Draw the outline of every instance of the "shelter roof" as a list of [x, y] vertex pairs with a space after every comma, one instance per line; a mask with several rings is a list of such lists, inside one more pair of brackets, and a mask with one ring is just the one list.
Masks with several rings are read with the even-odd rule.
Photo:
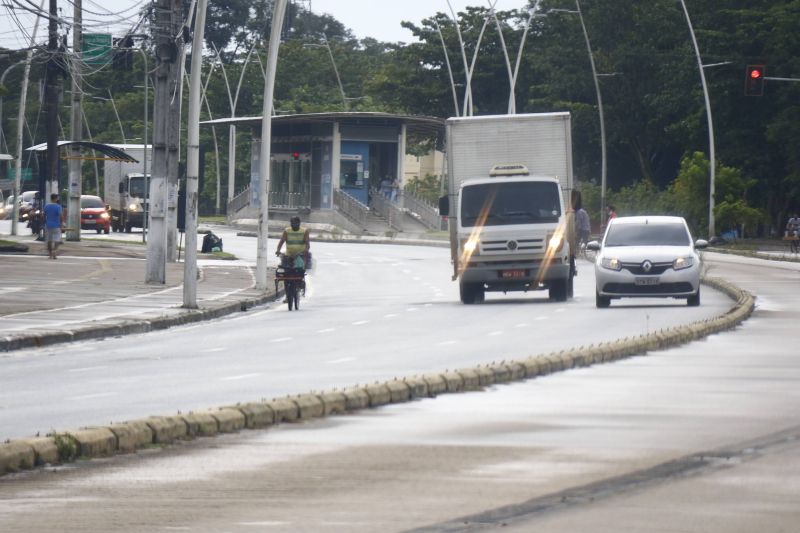
[[[82, 149], [88, 149], [98, 151], [104, 155], [103, 159], [131, 163], [139, 161], [123, 150], [114, 146], [106, 144], [84, 141], [69, 141], [63, 140], [58, 142], [58, 147], [61, 148], [67, 146], [77, 145]], [[48, 148], [47, 143], [42, 143], [25, 149], [28, 151], [46, 152]], [[80, 159], [92, 159], [92, 157], [85, 157], [81, 156]]]

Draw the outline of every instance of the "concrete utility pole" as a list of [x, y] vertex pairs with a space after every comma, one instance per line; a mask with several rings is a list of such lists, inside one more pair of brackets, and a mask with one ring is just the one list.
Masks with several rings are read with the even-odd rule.
[[180, 116], [175, 116], [172, 108], [174, 91], [174, 74], [178, 69], [178, 60], [181, 56], [176, 41], [178, 30], [177, 20], [180, 15], [180, 0], [158, 0], [156, 11], [156, 22], [154, 26], [154, 35], [156, 60], [152, 141], [151, 176], [149, 188], [149, 238], [147, 242], [147, 260], [145, 282], [166, 284], [166, 265], [168, 257], [168, 210], [170, 202], [170, 153], [173, 149], [174, 131], [178, 127], [172, 123], [180, 120]]
[[201, 103], [201, 92], [202, 56], [207, 0], [198, 0], [196, 11], [192, 47], [189, 106], [187, 121], [187, 167], [186, 190], [186, 229], [183, 294], [183, 308], [197, 308], [196, 294], [197, 288], [197, 225], [198, 203], [199, 159], [199, 127]]
[[[26, 57], [25, 68], [18, 111], [16, 156], [15, 177], [12, 192], [15, 200], [14, 203], [12, 221], [12, 235], [18, 235], [19, 204], [18, 200], [21, 188], [22, 155], [24, 120], [31, 63], [35, 41], [38, 30], [40, 17], [36, 17], [34, 27], [31, 35], [30, 46]], [[40, 11], [43, 10], [45, 0], [41, 0]]]
[[271, 150], [271, 123], [275, 81], [280, 35], [286, 8], [286, 0], [275, 0], [274, 4], [265, 82], [262, 115], [262, 129], [259, 166], [259, 197], [260, 211], [258, 233], [258, 243], [256, 273], [256, 288], [260, 290], [267, 290], [267, 252], [268, 230], [268, 204], [271, 164], [270, 166]]
[[40, 185], [40, 192], [44, 189], [45, 198], [41, 199], [43, 204], [49, 200], [49, 194], [58, 192], [58, 170], [59, 160], [58, 137], [58, 94], [59, 90], [57, 61], [58, 51], [57, 17], [58, 19], [57, 0], [49, 0], [49, 21], [48, 60], [46, 65], [45, 88], [45, 101], [47, 153], [47, 183], [44, 188]]
[[[73, 51], [70, 70], [72, 79], [71, 88], [71, 116], [70, 121], [71, 139], [74, 143], [82, 140], [82, 114], [81, 110], [82, 102], [82, 60], [80, 56], [82, 39], [82, 0], [74, 0]], [[67, 223], [68, 229], [66, 237], [68, 241], [80, 241], [81, 230], [80, 225], [80, 199], [82, 192], [82, 185], [80, 149], [77, 145], [70, 146], [68, 200], [68, 218]]]

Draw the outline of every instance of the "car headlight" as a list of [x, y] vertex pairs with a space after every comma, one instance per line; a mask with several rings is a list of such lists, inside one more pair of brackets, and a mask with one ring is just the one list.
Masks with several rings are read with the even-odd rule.
[[107, 219], [106, 220], [110, 218], [110, 215], [106, 212], [100, 214], [100, 218], [105, 219]]
[[604, 268], [617, 271], [621, 270], [621, 263], [617, 258], [603, 257], [600, 265]]
[[471, 237], [463, 243], [463, 248], [466, 253], [470, 254], [474, 253], [478, 246], [478, 240]]
[[139, 205], [135, 203], [131, 203], [128, 207], [129, 211], [136, 211], [139, 209]]
[[693, 266], [694, 262], [694, 258], [690, 256], [680, 257], [673, 261], [673, 270], [679, 270], [689, 268]]

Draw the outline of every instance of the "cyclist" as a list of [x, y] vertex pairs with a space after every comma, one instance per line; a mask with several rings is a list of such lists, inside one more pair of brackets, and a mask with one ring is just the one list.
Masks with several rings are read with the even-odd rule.
[[300, 219], [297, 215], [290, 218], [290, 226], [285, 229], [277, 245], [276, 253], [277, 257], [281, 255], [281, 249], [284, 243], [286, 244], [286, 256], [292, 260], [291, 266], [298, 268], [305, 268], [308, 264], [308, 259], [310, 247], [310, 241], [308, 229], [301, 227]]

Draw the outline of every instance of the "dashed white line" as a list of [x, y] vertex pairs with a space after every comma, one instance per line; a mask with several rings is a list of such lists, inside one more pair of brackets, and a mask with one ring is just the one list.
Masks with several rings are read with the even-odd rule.
[[550, 317], [544, 316], [539, 316], [534, 319], [538, 321], [545, 320], [546, 320]]
[[520, 323], [513, 326], [516, 328], [524, 328], [530, 326], [526, 323]]
[[292, 340], [292, 337], [282, 337], [278, 338], [272, 339], [270, 341], [271, 343], [275, 343], [284, 342]]
[[201, 349], [201, 353], [209, 353], [225, 351], [228, 348], [222, 347], [217, 347], [215, 348], [210, 348], [202, 350]]
[[406, 312], [414, 312], [418, 310], [418, 308], [413, 307], [411, 308], [406, 309]]
[[498, 336], [503, 334], [503, 331], [501, 331], [497, 330], [499, 331], [494, 331], [489, 333], [489, 336]]
[[332, 328], [327, 328], [319, 330], [317, 330], [317, 333], [329, 333], [335, 331], [335, 328], [330, 327]]
[[70, 369], [67, 371], [72, 372], [85, 372], [103, 369], [108, 368], [107, 366], [93, 366], [91, 367], [87, 367]]
[[248, 379], [261, 376], [261, 373], [250, 373], [246, 374], [231, 376], [220, 378], [221, 381], [232, 381], [239, 380]]
[[109, 392], [107, 393], [100, 393], [83, 395], [75, 396], [67, 398], [69, 400], [84, 400], [100, 398], [108, 397], [117, 395], [113, 392]]
[[369, 322], [368, 320], [360, 320], [362, 321], [357, 321], [352, 323], [352, 325], [357, 326], [358, 326], [370, 323]]
[[353, 361], [356, 359], [353, 357], [346, 357], [344, 358], [337, 359], [335, 360], [327, 361], [328, 364], [338, 364]]

